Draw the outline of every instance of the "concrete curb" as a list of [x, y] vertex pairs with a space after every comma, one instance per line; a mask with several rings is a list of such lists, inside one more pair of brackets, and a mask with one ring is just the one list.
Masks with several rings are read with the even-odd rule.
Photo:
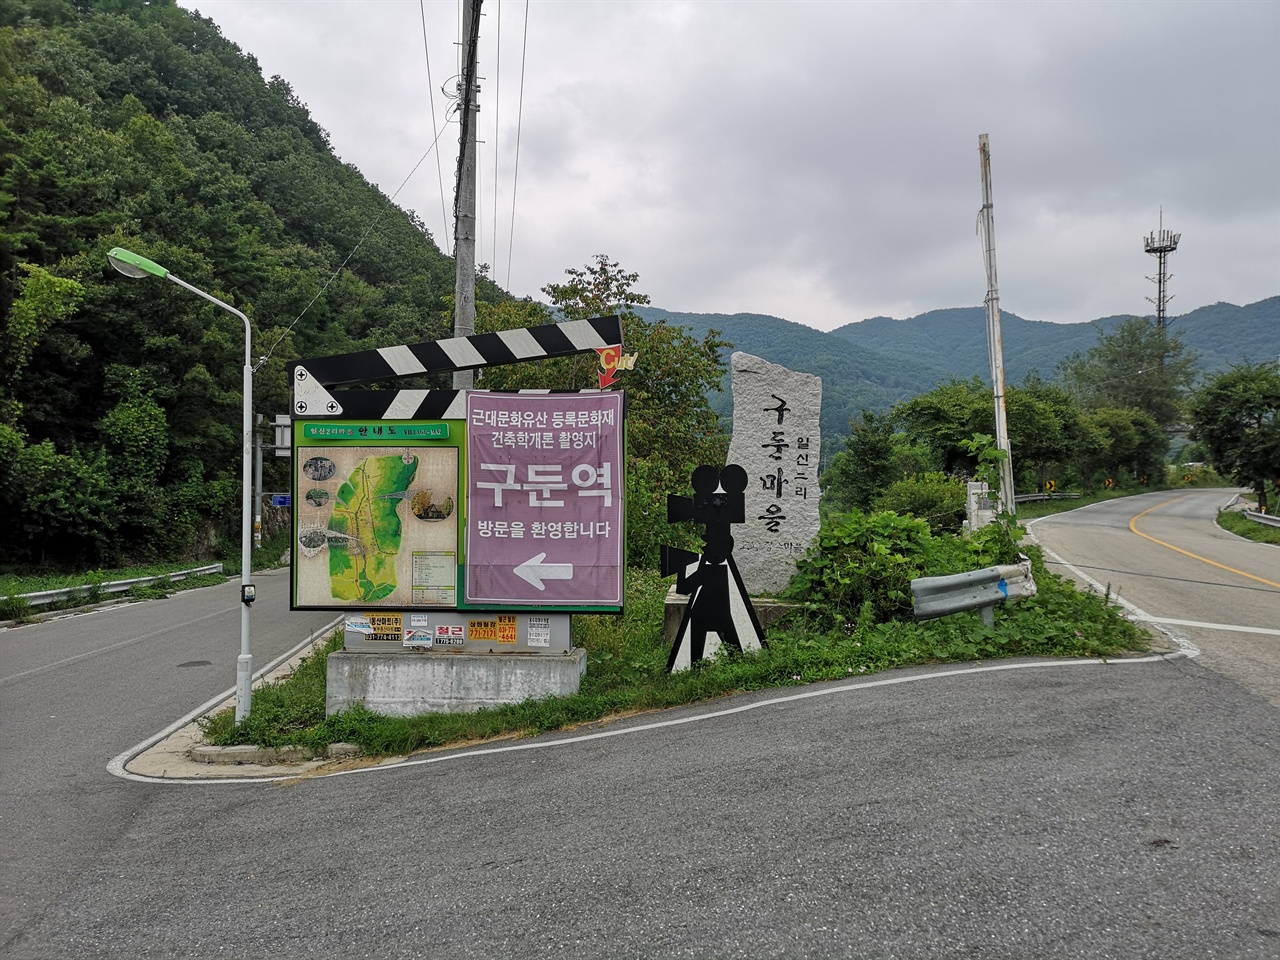
[[[277, 747], [261, 747], [253, 745], [220, 746], [201, 744], [190, 748], [186, 753], [193, 762], [207, 764], [249, 764], [270, 765], [305, 762], [318, 759], [316, 752], [306, 746], [288, 745]], [[324, 759], [343, 759], [359, 756], [364, 752], [357, 744], [343, 743], [328, 744], [324, 754]]]
[[[123, 778], [146, 782], [215, 781], [223, 779], [245, 780], [245, 764], [254, 766], [252, 776], [267, 779], [281, 779], [306, 773], [332, 760], [328, 758], [307, 759], [294, 757], [290, 752], [269, 754], [259, 747], [214, 747], [203, 742], [202, 722], [234, 704], [234, 688], [207, 702], [153, 736], [116, 757], [107, 766], [108, 771]], [[292, 673], [298, 663], [331, 635], [341, 622], [339, 618], [317, 631], [286, 653], [264, 667], [254, 676], [254, 687], [280, 679]], [[333, 758], [353, 756], [340, 751], [333, 753]], [[196, 750], [201, 750], [199, 761], [194, 758]]]

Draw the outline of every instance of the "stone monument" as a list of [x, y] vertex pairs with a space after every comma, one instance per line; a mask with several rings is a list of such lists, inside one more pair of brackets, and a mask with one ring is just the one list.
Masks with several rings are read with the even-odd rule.
[[734, 557], [750, 594], [775, 593], [784, 588], [796, 570], [796, 559], [804, 555], [820, 528], [818, 470], [820, 446], [821, 377], [797, 372], [752, 355], [737, 351], [731, 355], [731, 380], [733, 399], [733, 434], [726, 462], [743, 466], [749, 479], [746, 491], [746, 523], [735, 531]]

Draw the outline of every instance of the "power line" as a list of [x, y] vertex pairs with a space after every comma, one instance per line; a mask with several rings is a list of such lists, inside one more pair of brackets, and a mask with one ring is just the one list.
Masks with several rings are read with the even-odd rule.
[[514, 241], [514, 231], [522, 122], [524, 82], [526, 61], [529, 0], [526, 0], [524, 22], [521, 61], [521, 74], [519, 90], [518, 113], [515, 156], [513, 174], [512, 204], [511, 223], [508, 248], [508, 264], [506, 274], [505, 286], [509, 289]]
[[316, 294], [308, 303], [301, 312], [254, 367], [255, 371], [263, 366], [270, 358], [277, 347], [339, 275], [375, 228], [387, 211], [394, 206], [394, 201], [427, 157], [436, 147], [447, 126], [447, 122], [437, 131], [435, 137], [424, 153], [417, 161], [396, 190], [388, 199], [386, 207], [375, 216], [364, 233], [346, 257]]
[[[432, 129], [438, 129], [434, 105], [434, 95], [435, 89], [431, 74], [425, 15], [425, 0], [419, 0], [423, 37], [424, 50], [428, 79], [429, 101], [432, 119]], [[449, 238], [449, 223], [446, 209], [442, 170], [439, 151], [436, 156], [442, 216], [442, 222], [444, 226], [444, 249], [451, 249], [451, 242]]]
[[493, 144], [494, 158], [494, 187], [492, 241], [493, 256], [490, 262], [496, 267], [498, 251], [498, 237], [499, 163], [500, 155], [499, 148], [500, 120], [499, 113], [501, 98], [500, 71], [502, 42], [501, 37], [501, 0], [497, 0], [496, 35], [496, 56], [494, 94], [494, 140]]

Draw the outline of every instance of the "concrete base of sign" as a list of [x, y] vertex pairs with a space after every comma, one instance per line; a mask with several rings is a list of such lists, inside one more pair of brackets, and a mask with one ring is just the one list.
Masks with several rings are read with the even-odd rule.
[[375, 713], [398, 716], [412, 716], [420, 714], [466, 712], [553, 695], [570, 695], [578, 692], [581, 677], [586, 671], [587, 651], [576, 647], [559, 657], [513, 654], [480, 655], [427, 652], [410, 656], [398, 653], [336, 652], [329, 654], [326, 681], [326, 715], [333, 715], [359, 703]]
[[[675, 643], [681, 622], [690, 597], [676, 593], [674, 583], [669, 589], [665, 599], [664, 614], [664, 639], [669, 646]], [[796, 608], [798, 604], [785, 602], [770, 598], [752, 598], [751, 603], [762, 629], [765, 633], [786, 613]]]

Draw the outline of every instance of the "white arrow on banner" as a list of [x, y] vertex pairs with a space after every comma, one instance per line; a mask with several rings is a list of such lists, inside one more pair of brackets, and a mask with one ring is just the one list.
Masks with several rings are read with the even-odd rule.
[[545, 590], [543, 580], [567, 580], [573, 578], [573, 565], [569, 563], [543, 563], [547, 553], [543, 552], [514, 568], [514, 573], [541, 591]]

